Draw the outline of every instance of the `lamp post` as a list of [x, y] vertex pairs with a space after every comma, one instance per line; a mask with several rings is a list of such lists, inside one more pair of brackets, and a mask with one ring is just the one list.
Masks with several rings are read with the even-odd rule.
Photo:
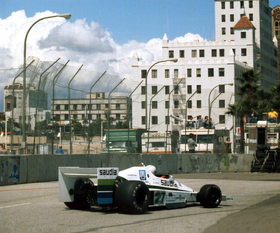
[[[14, 100], [14, 88], [16, 83], [15, 82], [18, 77], [25, 71], [23, 69], [13, 80], [12, 98], [12, 114], [11, 121], [12, 119], [11, 128], [11, 153], [13, 150], [13, 138], [14, 124], [15, 120], [14, 122], [14, 105], [15, 107]], [[25, 69], [26, 69], [36, 60], [32, 60], [26, 67]]]
[[128, 130], [127, 145], [127, 151], [129, 154], [130, 146], [129, 140], [130, 134], [129, 136], [130, 132], [130, 119], [132, 115], [130, 112], [131, 104], [130, 105], [130, 100], [132, 95], [136, 90], [142, 83], [145, 80], [142, 80], [135, 88], [130, 94], [128, 98], [127, 114]]
[[[37, 120], [38, 106], [39, 98], [39, 94], [41, 83], [42, 76], [59, 60], [61, 59], [59, 58], [54, 62], [46, 69], [42, 72], [39, 78], [39, 81], [37, 89], [36, 98], [36, 104], [34, 120], [35, 122], [34, 126], [33, 141], [33, 154], [35, 154], [35, 142], [37, 126]], [[48, 75], [49, 74], [45, 75], [48, 76]]]
[[[69, 59], [62, 67], [59, 71], [54, 77], [52, 81], [52, 104], [51, 108], [52, 112], [51, 114], [52, 124], [52, 154], [54, 151], [53, 147], [54, 129], [54, 104], [55, 94], [54, 87], [55, 89], [55, 84], [57, 81], [57, 80], [65, 67], [66, 67], [69, 61]], [[60, 140], [61, 138], [61, 133], [60, 135]], [[60, 144], [61, 146], [61, 143]]]
[[186, 106], [184, 107], [186, 107], [185, 116], [185, 153], [187, 153], [186, 150], [187, 139], [186, 134], [186, 129], [187, 119], [187, 115], [188, 101], [197, 93], [197, 89], [187, 100], [186, 102]]
[[90, 91], [90, 105], [88, 109], [89, 109], [88, 119], [89, 119], [88, 126], [88, 133], [87, 137], [88, 141], [88, 154], [90, 154], [90, 120], [93, 120], [91, 119], [90, 119], [91, 115], [91, 111], [92, 107], [91, 102], [92, 98], [91, 97], [92, 93], [92, 89], [101, 78], [105, 75], [106, 71], [96, 80], [96, 82], [91, 86]]
[[209, 122], [207, 134], [207, 146], [206, 153], [208, 153], [208, 149], [209, 135], [210, 122], [211, 114], [211, 106], [213, 102], [216, 98], [210, 103], [210, 97], [213, 90], [219, 86], [222, 85], [226, 86], [227, 85], [233, 86], [233, 83], [228, 83], [226, 84], [220, 84], [213, 87], [210, 92], [208, 96], [208, 118]]
[[162, 86], [160, 90], [150, 99], [150, 106], [149, 115], [148, 130], [148, 138], [147, 147], [147, 151], [146, 151], [148, 155], [149, 153], [149, 145], [150, 131], [150, 124], [151, 112], [152, 102], [153, 98], [166, 86]]
[[81, 65], [77, 72], [74, 75], [71, 79], [68, 84], [68, 103], [69, 115], [70, 131], [70, 154], [72, 154], [72, 121], [71, 116], [70, 101], [70, 85], [73, 80], [79, 72], [83, 66], [84, 65]]
[[107, 121], [108, 123], [107, 130], [108, 142], [107, 140], [108, 145], [107, 143], [108, 147], [108, 153], [110, 153], [109, 141], [109, 137], [110, 133], [109, 135], [110, 121], [110, 114], [111, 110], [110, 106], [111, 94], [125, 79], [124, 77], [111, 91], [108, 96], [108, 104], [107, 119], [108, 117]]
[[168, 111], [167, 109], [168, 122], [166, 122], [166, 126], [165, 141], [165, 155], [167, 152], [167, 141], [168, 129], [169, 131], [168, 127], [170, 123], [169, 110], [170, 112], [170, 99], [171, 93], [176, 89], [174, 88], [178, 88], [180, 83], [184, 80], [182, 78], [173, 89], [169, 92], [168, 97]]
[[176, 62], [179, 60], [177, 59], [168, 59], [166, 60], [161, 60], [154, 63], [150, 66], [145, 76], [145, 119], [146, 117], [145, 121], [146, 125], [145, 123], [145, 128], [147, 131], [148, 121], [148, 109], [147, 98], [148, 100], [147, 95], [147, 82], [148, 74], [152, 67], [159, 63], [167, 62], [171, 61], [172, 62]]
[[60, 17], [67, 19], [70, 19], [71, 15], [72, 14], [62, 14], [60, 15], [55, 15], [41, 18], [33, 23], [29, 28], [25, 36], [24, 42], [23, 61], [23, 71], [24, 69], [23, 76], [23, 90], [22, 109], [22, 122], [23, 120], [22, 129], [22, 147], [25, 151], [26, 145], [26, 104], [26, 44], [28, 35], [33, 26], [39, 22], [43, 20], [51, 18]]

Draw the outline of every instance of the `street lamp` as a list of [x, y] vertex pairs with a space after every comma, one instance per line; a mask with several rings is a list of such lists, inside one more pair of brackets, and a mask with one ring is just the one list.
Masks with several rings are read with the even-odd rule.
[[25, 149], [26, 147], [26, 107], [26, 44], [28, 35], [33, 26], [39, 22], [40, 21], [51, 18], [60, 17], [67, 19], [70, 19], [71, 15], [72, 14], [63, 14], [59, 15], [55, 15], [46, 17], [44, 17], [34, 22], [29, 28], [25, 36], [24, 42], [23, 61], [23, 71], [24, 69], [23, 76], [23, 91], [22, 110], [22, 122], [23, 120], [22, 129], [22, 148]]
[[172, 62], [176, 62], [179, 60], [177, 59], [174, 58], [174, 59], [161, 60], [154, 63], [150, 66], [145, 76], [145, 106], [146, 104], [145, 109], [145, 127], [147, 131], [148, 121], [148, 116], [147, 118], [148, 114], [147, 99], [147, 82], [148, 74], [152, 67], [159, 63], [167, 62], [171, 61]]
[[228, 83], [226, 84], [220, 84], [213, 87], [210, 92], [208, 98], [208, 120], [209, 122], [207, 136], [207, 146], [206, 153], [208, 153], [208, 149], [209, 135], [210, 122], [211, 114], [211, 106], [214, 101], [216, 98], [210, 103], [210, 97], [213, 90], [217, 87], [221, 85], [221, 86], [224, 85], [224, 86], [228, 85], [233, 86], [233, 83]]
[[[69, 114], [70, 130], [70, 154], [72, 154], [72, 121], [71, 116], [70, 101], [70, 85], [73, 80], [79, 72], [83, 66], [83, 63], [71, 79], [68, 84], [68, 102]], [[61, 138], [61, 135], [60, 136]]]
[[88, 109], [89, 109], [88, 120], [89, 118], [88, 125], [88, 130], [87, 134], [88, 133], [87, 137], [88, 141], [88, 154], [90, 154], [90, 120], [92, 120], [91, 115], [92, 103], [91, 105], [92, 99], [92, 89], [103, 76], [105, 75], [106, 71], [102, 73], [102, 74], [95, 82], [90, 88], [90, 103]]
[[187, 99], [185, 109], [186, 107], [185, 114], [185, 133], [184, 131], [185, 135], [184, 133], [185, 137], [185, 154], [186, 152], [186, 146], [187, 142], [186, 131], [186, 126], [188, 121], [187, 120], [187, 115], [188, 101], [199, 91], [197, 90]]

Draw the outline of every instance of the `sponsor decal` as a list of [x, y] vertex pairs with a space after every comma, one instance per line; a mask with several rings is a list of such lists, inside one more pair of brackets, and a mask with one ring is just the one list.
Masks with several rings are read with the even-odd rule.
[[97, 170], [98, 175], [98, 179], [107, 179], [109, 178], [114, 179], [118, 174], [118, 168], [98, 168], [98, 172]]
[[139, 170], [139, 174], [140, 180], [146, 180], [146, 170]]

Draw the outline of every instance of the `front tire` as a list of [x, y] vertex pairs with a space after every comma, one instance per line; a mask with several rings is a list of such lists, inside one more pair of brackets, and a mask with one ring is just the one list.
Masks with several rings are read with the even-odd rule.
[[220, 189], [217, 185], [213, 185], [211, 184], [209, 185], [205, 185], [201, 188], [199, 193], [198, 194], [198, 200], [203, 207], [208, 208], [216, 208], [220, 203], [222, 198], [222, 194]]
[[134, 214], [142, 214], [146, 212], [149, 204], [149, 190], [145, 183], [144, 183], [140, 181], [127, 181], [122, 183], [120, 183], [117, 188], [116, 186], [115, 193], [115, 198], [116, 204], [121, 212], [125, 213]]

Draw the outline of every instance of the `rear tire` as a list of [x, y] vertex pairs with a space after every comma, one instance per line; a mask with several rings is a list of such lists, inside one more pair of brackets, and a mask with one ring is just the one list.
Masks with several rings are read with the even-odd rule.
[[75, 194], [74, 195], [74, 201], [72, 202], [65, 202], [65, 205], [71, 209], [77, 209], [82, 210], [89, 209], [92, 205], [94, 203], [95, 197], [94, 185], [92, 181], [88, 179], [80, 179], [75, 182], [74, 189]]
[[125, 213], [134, 214], [142, 214], [146, 212], [149, 204], [149, 190], [145, 183], [144, 183], [140, 181], [126, 181], [122, 183], [120, 183], [117, 188], [116, 186], [115, 193], [115, 198], [116, 204], [121, 212]]
[[215, 185], [209, 184], [211, 185], [205, 185], [201, 188], [199, 193], [198, 194], [198, 200], [203, 207], [208, 208], [215, 208], [220, 204], [222, 196], [220, 188], [216, 185]]

